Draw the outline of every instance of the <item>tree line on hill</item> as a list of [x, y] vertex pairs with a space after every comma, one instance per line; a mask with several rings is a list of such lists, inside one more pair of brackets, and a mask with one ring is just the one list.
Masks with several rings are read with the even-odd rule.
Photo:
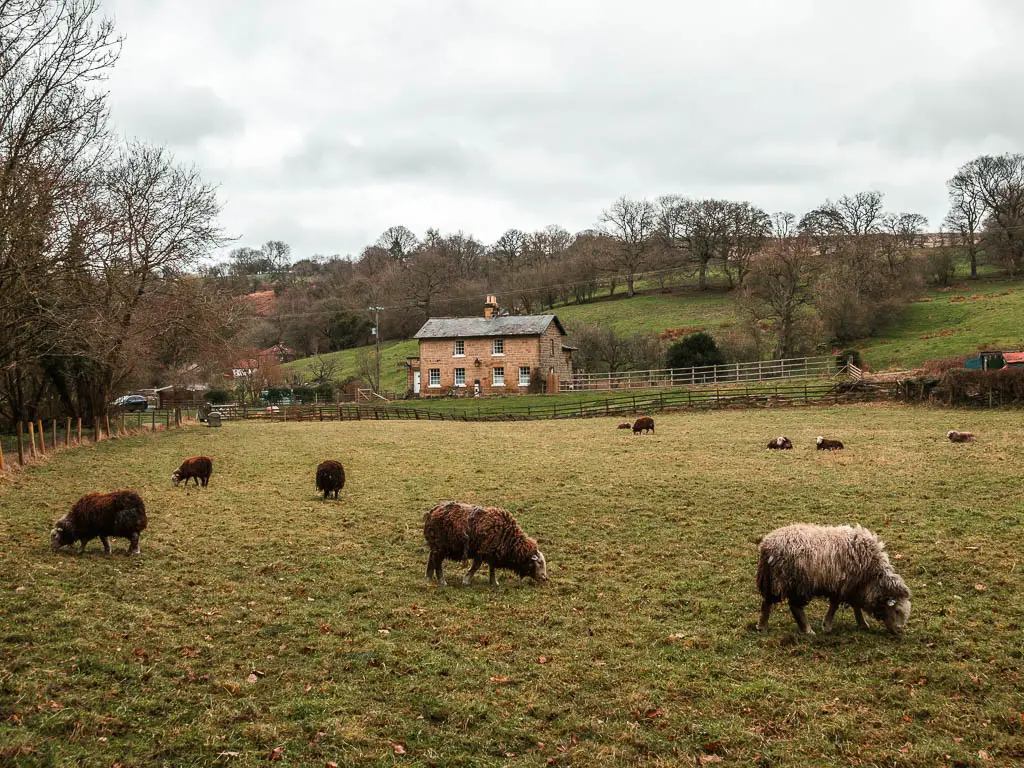
[[[277, 295], [273, 311], [254, 325], [248, 338], [255, 347], [282, 341], [305, 356], [373, 343], [370, 307], [385, 306], [381, 331], [385, 339], [409, 338], [429, 315], [478, 315], [484, 294], [498, 294], [506, 311], [526, 314], [646, 289], [667, 290], [680, 286], [735, 291], [742, 323], [723, 340], [732, 359], [797, 356], [872, 335], [900, 311], [910, 294], [926, 283], [950, 285], [963, 268], [976, 278], [979, 264], [987, 263], [1016, 276], [1024, 267], [1024, 155], [981, 156], [961, 167], [948, 183], [951, 207], [938, 236], [927, 234], [927, 219], [919, 213], [885, 211], [883, 194], [872, 190], [828, 200], [801, 216], [783, 212], [771, 214], [749, 202], [666, 195], [655, 200], [620, 198], [601, 213], [594, 228], [574, 234], [555, 224], [531, 233], [511, 228], [489, 245], [462, 231], [445, 235], [431, 228], [421, 238], [404, 226], [391, 226], [355, 258], [313, 257], [291, 262], [288, 246], [274, 240], [259, 248], [239, 248], [204, 273], [231, 283], [238, 292], [271, 287]], [[664, 355], [655, 339], [637, 337], [622, 345], [633, 349], [629, 365], [638, 366]], [[576, 329], [586, 339], [609, 335], [607, 329]]]
[[105, 412], [112, 395], [162, 372], [214, 361], [223, 354], [225, 340], [237, 334], [243, 319], [240, 303], [217, 283], [192, 273], [199, 260], [225, 242], [216, 222], [219, 209], [214, 189], [193, 169], [178, 165], [166, 150], [116, 138], [110, 131], [104, 80], [118, 59], [121, 41], [110, 21], [101, 16], [100, 0], [7, 0], [0, 3], [0, 425], [56, 413], [86, 417]]

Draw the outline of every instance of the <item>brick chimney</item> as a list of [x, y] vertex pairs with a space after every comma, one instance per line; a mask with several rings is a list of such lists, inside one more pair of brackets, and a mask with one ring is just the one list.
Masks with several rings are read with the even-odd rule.
[[499, 306], [495, 295], [488, 295], [484, 307], [484, 319], [492, 319], [497, 313]]

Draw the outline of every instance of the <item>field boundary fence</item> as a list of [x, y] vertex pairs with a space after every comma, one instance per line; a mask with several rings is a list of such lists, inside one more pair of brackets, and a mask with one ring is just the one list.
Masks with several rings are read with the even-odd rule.
[[196, 409], [175, 407], [170, 409], [149, 409], [145, 412], [118, 412], [105, 414], [95, 419], [85, 420], [79, 417], [66, 417], [18, 421], [10, 430], [0, 431], [0, 476], [7, 472], [36, 463], [54, 453], [106, 440], [179, 428], [196, 417]]
[[559, 381], [560, 391], [594, 391], [609, 390], [658, 389], [744, 383], [759, 383], [798, 378], [832, 378], [854, 373], [845, 365], [839, 365], [834, 355], [734, 363], [723, 365], [608, 373], [575, 374]]
[[456, 410], [398, 405], [372, 405], [350, 404], [296, 406], [277, 409], [253, 408], [237, 405], [225, 406], [217, 409], [225, 420], [239, 419], [264, 420], [277, 422], [387, 420], [409, 420], [473, 422], [538, 420], [618, 416], [695, 408], [743, 408], [861, 402], [890, 399], [891, 394], [888, 388], [852, 382], [804, 382], [806, 383], [753, 388], [743, 386], [691, 389], [601, 397], [573, 402], [560, 402], [555, 398], [549, 403], [519, 406], [504, 404], [496, 407], [485, 402]]

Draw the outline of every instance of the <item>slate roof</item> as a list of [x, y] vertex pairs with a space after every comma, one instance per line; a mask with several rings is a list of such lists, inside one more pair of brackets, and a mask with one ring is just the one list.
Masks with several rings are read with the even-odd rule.
[[562, 335], [567, 335], [556, 315], [550, 314], [540, 315], [502, 316], [489, 319], [481, 317], [447, 318], [430, 318], [413, 337], [417, 339], [431, 339], [520, 336], [542, 336], [553, 321]]

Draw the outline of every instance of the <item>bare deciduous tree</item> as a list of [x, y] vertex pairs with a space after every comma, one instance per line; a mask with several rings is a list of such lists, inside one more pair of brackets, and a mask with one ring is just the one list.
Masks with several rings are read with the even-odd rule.
[[956, 245], [963, 250], [969, 263], [971, 279], [977, 279], [978, 257], [978, 242], [986, 209], [976, 177], [971, 173], [961, 169], [946, 183], [950, 198], [950, 208], [944, 223], [956, 237]]
[[626, 279], [627, 296], [632, 297], [635, 293], [635, 276], [644, 269], [652, 247], [657, 223], [655, 206], [649, 200], [634, 200], [622, 197], [601, 214], [599, 228], [601, 232], [617, 241], [617, 246], [611, 255], [613, 267]]

